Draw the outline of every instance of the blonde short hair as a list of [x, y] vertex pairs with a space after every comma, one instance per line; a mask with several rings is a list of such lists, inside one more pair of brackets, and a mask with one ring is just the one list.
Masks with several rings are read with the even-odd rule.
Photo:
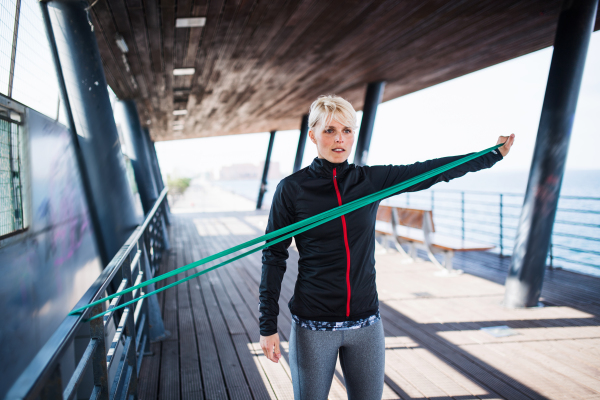
[[309, 129], [314, 131], [319, 130], [323, 127], [329, 125], [333, 119], [334, 120], [350, 128], [355, 132], [357, 128], [357, 121], [356, 112], [351, 104], [346, 100], [341, 97], [333, 95], [323, 95], [313, 102], [310, 108], [309, 119]]

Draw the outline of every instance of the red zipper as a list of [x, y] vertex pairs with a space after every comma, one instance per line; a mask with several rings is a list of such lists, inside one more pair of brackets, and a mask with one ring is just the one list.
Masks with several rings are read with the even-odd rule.
[[[346, 252], [347, 260], [346, 280], [347, 286], [347, 296], [346, 313], [346, 317], [349, 317], [350, 313], [351, 285], [350, 287], [350, 252], [347, 234], [347, 229], [345, 217], [343, 214], [341, 217], [343, 228], [343, 232]], [[336, 178], [337, 176], [336, 171], [336, 167], [333, 170], [333, 179], [334, 185], [336, 192], [339, 206], [343, 205], [337, 182]]]

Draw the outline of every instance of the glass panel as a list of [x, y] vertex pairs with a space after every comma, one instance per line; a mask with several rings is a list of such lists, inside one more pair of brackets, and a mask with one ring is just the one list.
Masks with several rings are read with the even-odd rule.
[[15, 63], [15, 71], [12, 98], [52, 118], [56, 119], [58, 115], [58, 105], [59, 91], [57, 79], [49, 45], [46, 36], [41, 10], [37, 0], [21, 0], [21, 8], [18, 31], [17, 48]]
[[16, 0], [4, 0], [0, 2], [0, 93], [4, 94], [8, 94], [8, 89], [13, 38], [16, 7]]

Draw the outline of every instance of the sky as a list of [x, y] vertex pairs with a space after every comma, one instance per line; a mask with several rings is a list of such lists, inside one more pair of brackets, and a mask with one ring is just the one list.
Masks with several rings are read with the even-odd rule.
[[[495, 167], [495, 171], [526, 171], [530, 168], [553, 48], [547, 48], [431, 87], [381, 104], [378, 108], [371, 145], [368, 164], [405, 164], [445, 156], [463, 154], [484, 149], [495, 144], [498, 136], [515, 133], [516, 140], [509, 156]], [[241, 163], [259, 164], [265, 160], [269, 133], [259, 133], [164, 142], [157, 142], [156, 147], [163, 174], [168, 174], [192, 177], [210, 170], [218, 170], [223, 166]], [[567, 162], [567, 170], [600, 170], [600, 157], [596, 156], [600, 143], [600, 37], [600, 32], [594, 32], [592, 36], [574, 123]], [[291, 172], [298, 142], [299, 131], [277, 132], [271, 161], [279, 162], [281, 171], [286, 174]], [[303, 160], [303, 167], [309, 164], [316, 155], [316, 147], [308, 140]], [[354, 160], [351, 153], [349, 161]]]

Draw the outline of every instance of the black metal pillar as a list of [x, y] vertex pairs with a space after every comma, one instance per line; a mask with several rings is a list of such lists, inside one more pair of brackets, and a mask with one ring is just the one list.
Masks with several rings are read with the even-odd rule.
[[107, 265], [139, 223], [135, 210], [133, 196], [127, 179], [125, 165], [108, 93], [106, 80], [95, 36], [91, 28], [86, 10], [89, 4], [83, 1], [53, 1], [40, 3], [54, 62], [71, 132], [76, 139], [76, 150], [81, 169], [91, 214], [99, 244], [102, 261]]
[[300, 170], [302, 162], [305, 146], [307, 140], [308, 128], [308, 113], [302, 117], [302, 121], [301, 123], [299, 141], [296, 155], [294, 165], [293, 171], [294, 173]]
[[159, 195], [154, 174], [154, 169], [151, 162], [148, 149], [140, 122], [135, 100], [121, 100], [115, 103], [115, 117], [120, 123], [125, 141], [129, 149], [129, 153], [134, 171], [136, 183], [139, 191], [144, 213], [148, 213], [151, 210]]
[[[149, 135], [149, 132], [147, 128], [141, 128], [142, 136], [144, 147], [146, 151], [146, 155], [150, 165], [150, 169], [152, 170], [153, 180], [156, 186], [158, 196], [163, 191], [164, 185], [162, 179], [154, 146], [154, 144]], [[164, 246], [166, 250], [170, 250], [170, 242], [168, 236], [167, 224], [170, 224], [170, 218], [167, 198], [163, 202], [162, 227]]]
[[357, 140], [354, 160], [354, 164], [359, 165], [365, 165], [368, 159], [368, 155], [376, 114], [378, 106], [381, 101], [385, 85], [385, 81], [380, 81], [376, 82], [368, 83], [363, 109], [363, 113], [359, 133]]
[[267, 178], [270, 162], [271, 155], [276, 131], [270, 132], [270, 136], [267, 153], [261, 182], [257, 204], [257, 209], [261, 209], [263, 200], [264, 194], [267, 190]]
[[148, 151], [149, 156], [153, 170], [156, 185], [159, 192], [161, 192], [164, 188], [164, 184], [160, 170], [156, 154], [155, 147], [154, 143], [150, 137], [149, 132], [147, 128], [142, 128], [144, 138], [147, 145]]
[[566, 0], [559, 18], [547, 86], [525, 198], [518, 229], [509, 273], [506, 284], [504, 305], [511, 308], [537, 306], [542, 287], [548, 250], [556, 212], [572, 128], [583, 72], [588, 47], [599, 0]]
[[[160, 165], [158, 161], [155, 145], [150, 137], [149, 132], [147, 128], [142, 128], [148, 149], [150, 159], [154, 169], [154, 175], [157, 188], [159, 193], [165, 188], [164, 182], [162, 178], [162, 174], [160, 169]], [[170, 210], [167, 198], [164, 201], [164, 215], [166, 224], [170, 225]]]

